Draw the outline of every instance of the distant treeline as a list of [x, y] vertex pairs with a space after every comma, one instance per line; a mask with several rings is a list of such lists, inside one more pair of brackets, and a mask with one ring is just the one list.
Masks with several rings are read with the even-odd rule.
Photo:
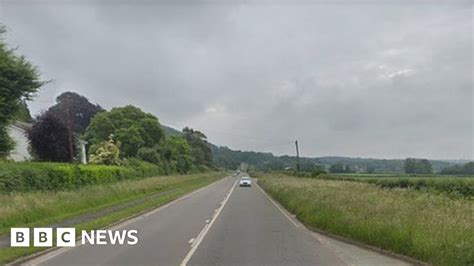
[[470, 162], [463, 165], [456, 165], [449, 167], [446, 168], [441, 171], [441, 174], [446, 174], [465, 175], [474, 175], [474, 162]]
[[[300, 167], [302, 171], [311, 172], [318, 169], [323, 169], [329, 172], [354, 173], [405, 173], [407, 169], [406, 164], [407, 160], [403, 159], [380, 159], [360, 158], [338, 157], [330, 157], [308, 158], [306, 157], [300, 158]], [[296, 160], [295, 156], [275, 156], [271, 153], [232, 150], [226, 147], [222, 147], [212, 146], [213, 160], [215, 166], [231, 169], [235, 169], [243, 162], [248, 164], [258, 170], [274, 170], [295, 169], [296, 164]], [[448, 161], [434, 160], [408, 159], [408, 173], [418, 173], [420, 169], [424, 173], [432, 172], [437, 173], [441, 172], [446, 174], [450, 173], [455, 174], [459, 173], [459, 169], [465, 169], [461, 165], [468, 161]]]

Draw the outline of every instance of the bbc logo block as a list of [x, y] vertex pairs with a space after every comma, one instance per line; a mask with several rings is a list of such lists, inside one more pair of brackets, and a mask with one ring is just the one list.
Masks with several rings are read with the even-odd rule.
[[10, 236], [11, 243], [11, 247], [29, 247], [30, 243], [30, 232], [29, 228], [11, 228], [11, 238]]

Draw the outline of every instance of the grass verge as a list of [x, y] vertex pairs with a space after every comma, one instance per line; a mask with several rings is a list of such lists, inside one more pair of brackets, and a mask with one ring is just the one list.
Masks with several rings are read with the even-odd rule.
[[[99, 218], [82, 222], [74, 226], [78, 230], [91, 230], [105, 227], [113, 223], [147, 210], [153, 209], [218, 180], [226, 174], [222, 172], [179, 176], [169, 176], [149, 178], [132, 181], [125, 181], [115, 184], [94, 186], [77, 191], [61, 192], [39, 192], [11, 195], [12, 199], [8, 204], [10, 208], [5, 208], [4, 204], [0, 204], [0, 214], [2, 225], [9, 224], [8, 231], [10, 227], [22, 227], [47, 226], [73, 216], [83, 213], [96, 211], [109, 206], [145, 196], [158, 191], [170, 191], [166, 193], [121, 210], [107, 214]], [[45, 249], [43, 248], [16, 248], [9, 247], [0, 249], [0, 265], [19, 258]], [[5, 222], [2, 213], [8, 213], [8, 222]], [[30, 219], [27, 215], [36, 215], [38, 220]], [[23, 205], [30, 199], [33, 206]], [[14, 206], [20, 207], [17, 211], [11, 211]], [[47, 202], [43, 202], [48, 196], [53, 197]], [[47, 217], [47, 213], [52, 213], [53, 217]], [[47, 212], [38, 217], [42, 210]], [[5, 198], [1, 198], [0, 203], [4, 203]], [[94, 203], [99, 204], [93, 207]]]
[[343, 181], [324, 180], [292, 177], [279, 174], [259, 176], [259, 184], [270, 194], [305, 224], [325, 231], [408, 256], [437, 265], [474, 265], [474, 226], [473, 219], [474, 205], [472, 200], [464, 198], [451, 198], [446, 195], [420, 191], [412, 189], [383, 189], [372, 184]]

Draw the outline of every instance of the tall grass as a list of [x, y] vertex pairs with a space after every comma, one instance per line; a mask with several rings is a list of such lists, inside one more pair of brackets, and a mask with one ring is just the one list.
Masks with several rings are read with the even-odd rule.
[[434, 192], [448, 193], [451, 196], [458, 196], [470, 198], [474, 197], [474, 177], [470, 176], [445, 176], [430, 174], [432, 175], [417, 175], [417, 176], [402, 174], [325, 174], [314, 176], [304, 174], [301, 176], [305, 177], [329, 180], [338, 180], [358, 182], [371, 183], [383, 188], [409, 188], [417, 190], [428, 190]]
[[296, 215], [298, 219], [311, 226], [342, 236], [398, 253], [404, 254], [437, 265], [474, 265], [474, 201], [464, 198], [451, 198], [446, 195], [419, 191], [411, 189], [383, 189], [367, 183], [300, 178], [281, 175], [264, 175], [259, 178], [259, 184], [284, 206]]

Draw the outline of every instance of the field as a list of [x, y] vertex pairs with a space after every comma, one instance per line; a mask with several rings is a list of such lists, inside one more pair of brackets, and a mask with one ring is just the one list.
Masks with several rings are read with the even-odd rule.
[[474, 197], [474, 177], [462, 176], [455, 176], [425, 175], [419, 176], [395, 174], [329, 174], [317, 176], [315, 178], [330, 180], [338, 180], [360, 182], [374, 184], [382, 188], [408, 188], [423, 191], [428, 191], [434, 193], [443, 193], [453, 197], [457, 196], [470, 198]]
[[[416, 187], [417, 180], [407, 181], [411, 184], [406, 186], [395, 177], [376, 178], [351, 176], [349, 181], [342, 177], [310, 178], [294, 177], [282, 174], [274, 173], [272, 174], [261, 174], [258, 181], [261, 186], [300, 220], [309, 226], [390, 251], [406, 255], [436, 265], [474, 265], [474, 223], [473, 219], [474, 203], [472, 196], [465, 196], [456, 190], [452, 191], [441, 189], [443, 183], [449, 185], [451, 181], [446, 179], [424, 178], [423, 186]], [[466, 179], [468, 183], [472, 185], [472, 179]]]
[[[153, 177], [136, 180], [125, 180], [113, 183], [92, 185], [71, 191], [45, 191], [17, 192], [6, 194], [0, 194], [0, 237], [8, 234], [11, 227], [40, 227], [67, 222], [78, 230], [88, 230], [100, 228], [114, 222], [151, 208], [155, 208], [194, 190], [209, 184], [224, 177], [227, 173], [221, 172], [211, 172], [199, 174]], [[41, 250], [37, 248], [20, 248], [0, 247], [0, 265], [14, 259]], [[90, 214], [99, 213], [105, 210], [112, 210], [98, 217], [91, 218]]]

